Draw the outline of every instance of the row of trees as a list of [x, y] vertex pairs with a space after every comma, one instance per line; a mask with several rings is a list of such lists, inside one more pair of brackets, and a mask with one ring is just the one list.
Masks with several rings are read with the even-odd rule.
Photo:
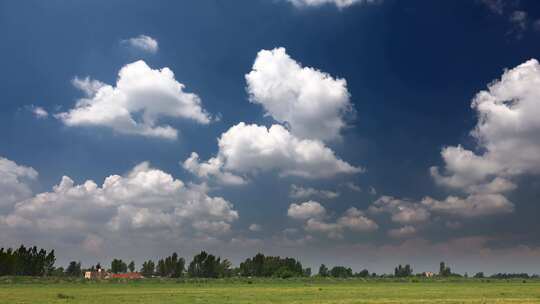
[[54, 270], [54, 266], [56, 259], [54, 250], [48, 252], [44, 249], [38, 249], [36, 246], [27, 248], [22, 245], [17, 249], [7, 248], [9, 249], [0, 248], [0, 276], [11, 275], [40, 276], [44, 276], [51, 275]]
[[[155, 263], [151, 260], [145, 261], [140, 270], [141, 274], [146, 277], [156, 276], [174, 278], [186, 277], [201, 278], [219, 278], [235, 276], [254, 277], [278, 277], [282, 278], [295, 277], [308, 277], [312, 275], [310, 268], [303, 268], [301, 263], [294, 258], [274, 256], [266, 256], [260, 253], [243, 261], [238, 267], [234, 268], [229, 260], [201, 251], [192, 260], [186, 268], [186, 261], [176, 253], [164, 258], [160, 259]], [[80, 277], [86, 270], [93, 271], [101, 268], [100, 263], [88, 269], [83, 269], [80, 262], [72, 261], [65, 270], [61, 267], [55, 268], [56, 259], [54, 249], [48, 252], [44, 249], [39, 249], [35, 246], [27, 248], [21, 245], [18, 249], [7, 248], [9, 249], [0, 248], [0, 276], [13, 275], [36, 276], [63, 276]], [[348, 278], [355, 277], [377, 277], [375, 273], [371, 273], [366, 269], [354, 274], [351, 268], [343, 266], [335, 266], [330, 269], [323, 263], [319, 268], [318, 276], [323, 277]], [[134, 272], [136, 268], [134, 261], [127, 263], [120, 259], [113, 259], [109, 270], [114, 273]], [[518, 278], [523, 279], [538, 278], [538, 275], [530, 275], [526, 273], [498, 273], [488, 277], [498, 279], [509, 279]], [[412, 267], [408, 264], [404, 266], [398, 265], [394, 270], [393, 277], [409, 277], [414, 275]], [[442, 277], [461, 276], [451, 272], [451, 268], [442, 261], [439, 266], [438, 276]], [[472, 277], [477, 278], [485, 278], [484, 272], [478, 272]], [[386, 277], [389, 275], [380, 275]]]

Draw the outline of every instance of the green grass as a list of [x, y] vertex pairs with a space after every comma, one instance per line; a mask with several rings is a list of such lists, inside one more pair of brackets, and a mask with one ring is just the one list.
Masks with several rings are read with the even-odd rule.
[[177, 281], [167, 280], [145, 280], [134, 282], [87, 282], [80, 280], [69, 281], [54, 279], [37, 279], [5, 278], [0, 280], [0, 303], [175, 303], [232, 303], [236, 304], [249, 303], [388, 303], [540, 303], [540, 281], [486, 281], [469, 280], [463, 281], [409, 281], [399, 282], [387, 280], [343, 280], [301, 279], [283, 280], [272, 279], [188, 280]]

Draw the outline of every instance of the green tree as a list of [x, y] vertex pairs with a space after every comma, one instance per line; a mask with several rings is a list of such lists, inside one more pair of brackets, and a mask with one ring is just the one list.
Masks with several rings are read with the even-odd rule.
[[71, 261], [66, 269], [65, 274], [68, 276], [74, 277], [78, 277], [82, 275], [81, 266], [81, 262]]
[[120, 259], [113, 259], [113, 261], [111, 263], [111, 272], [115, 273], [115, 274], [119, 273], [123, 273], [127, 272], [127, 264]]
[[150, 277], [154, 275], [155, 267], [155, 265], [153, 261], [151, 260], [147, 260], [149, 261], [145, 261], [142, 265], [141, 271], [142, 275], [146, 277]]
[[445, 262], [440, 262], [440, 266], [439, 273], [440, 276], [445, 277], [452, 275], [450, 267], [446, 266]]
[[341, 278], [346, 278], [351, 277], [353, 276], [351, 267], [349, 268], [342, 266], [335, 266], [330, 270], [330, 274], [332, 277]]
[[135, 270], [135, 265], [134, 261], [132, 261], [128, 264], [128, 268], [129, 272], [134, 272]]
[[324, 277], [328, 277], [329, 275], [329, 271], [326, 265], [325, 264], [321, 264], [319, 268], [319, 273], [318, 271], [319, 276]]

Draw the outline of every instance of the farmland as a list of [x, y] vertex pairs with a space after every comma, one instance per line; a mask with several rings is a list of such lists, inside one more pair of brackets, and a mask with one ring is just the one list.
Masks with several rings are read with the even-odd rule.
[[0, 283], [0, 303], [220, 303], [387, 303], [540, 303], [540, 281], [530, 280], [440, 280], [370, 280], [352, 279], [348, 280], [326, 279], [291, 279], [287, 280], [273, 279], [174, 280], [147, 279], [138, 281], [95, 281], [23, 278], [1, 278]]

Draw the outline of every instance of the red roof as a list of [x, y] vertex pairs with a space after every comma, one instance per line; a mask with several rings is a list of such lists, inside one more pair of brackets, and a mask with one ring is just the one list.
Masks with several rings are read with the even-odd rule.
[[134, 272], [130, 272], [132, 273], [127, 273], [111, 274], [111, 278], [116, 279], [140, 279], [144, 278], [140, 273]]

